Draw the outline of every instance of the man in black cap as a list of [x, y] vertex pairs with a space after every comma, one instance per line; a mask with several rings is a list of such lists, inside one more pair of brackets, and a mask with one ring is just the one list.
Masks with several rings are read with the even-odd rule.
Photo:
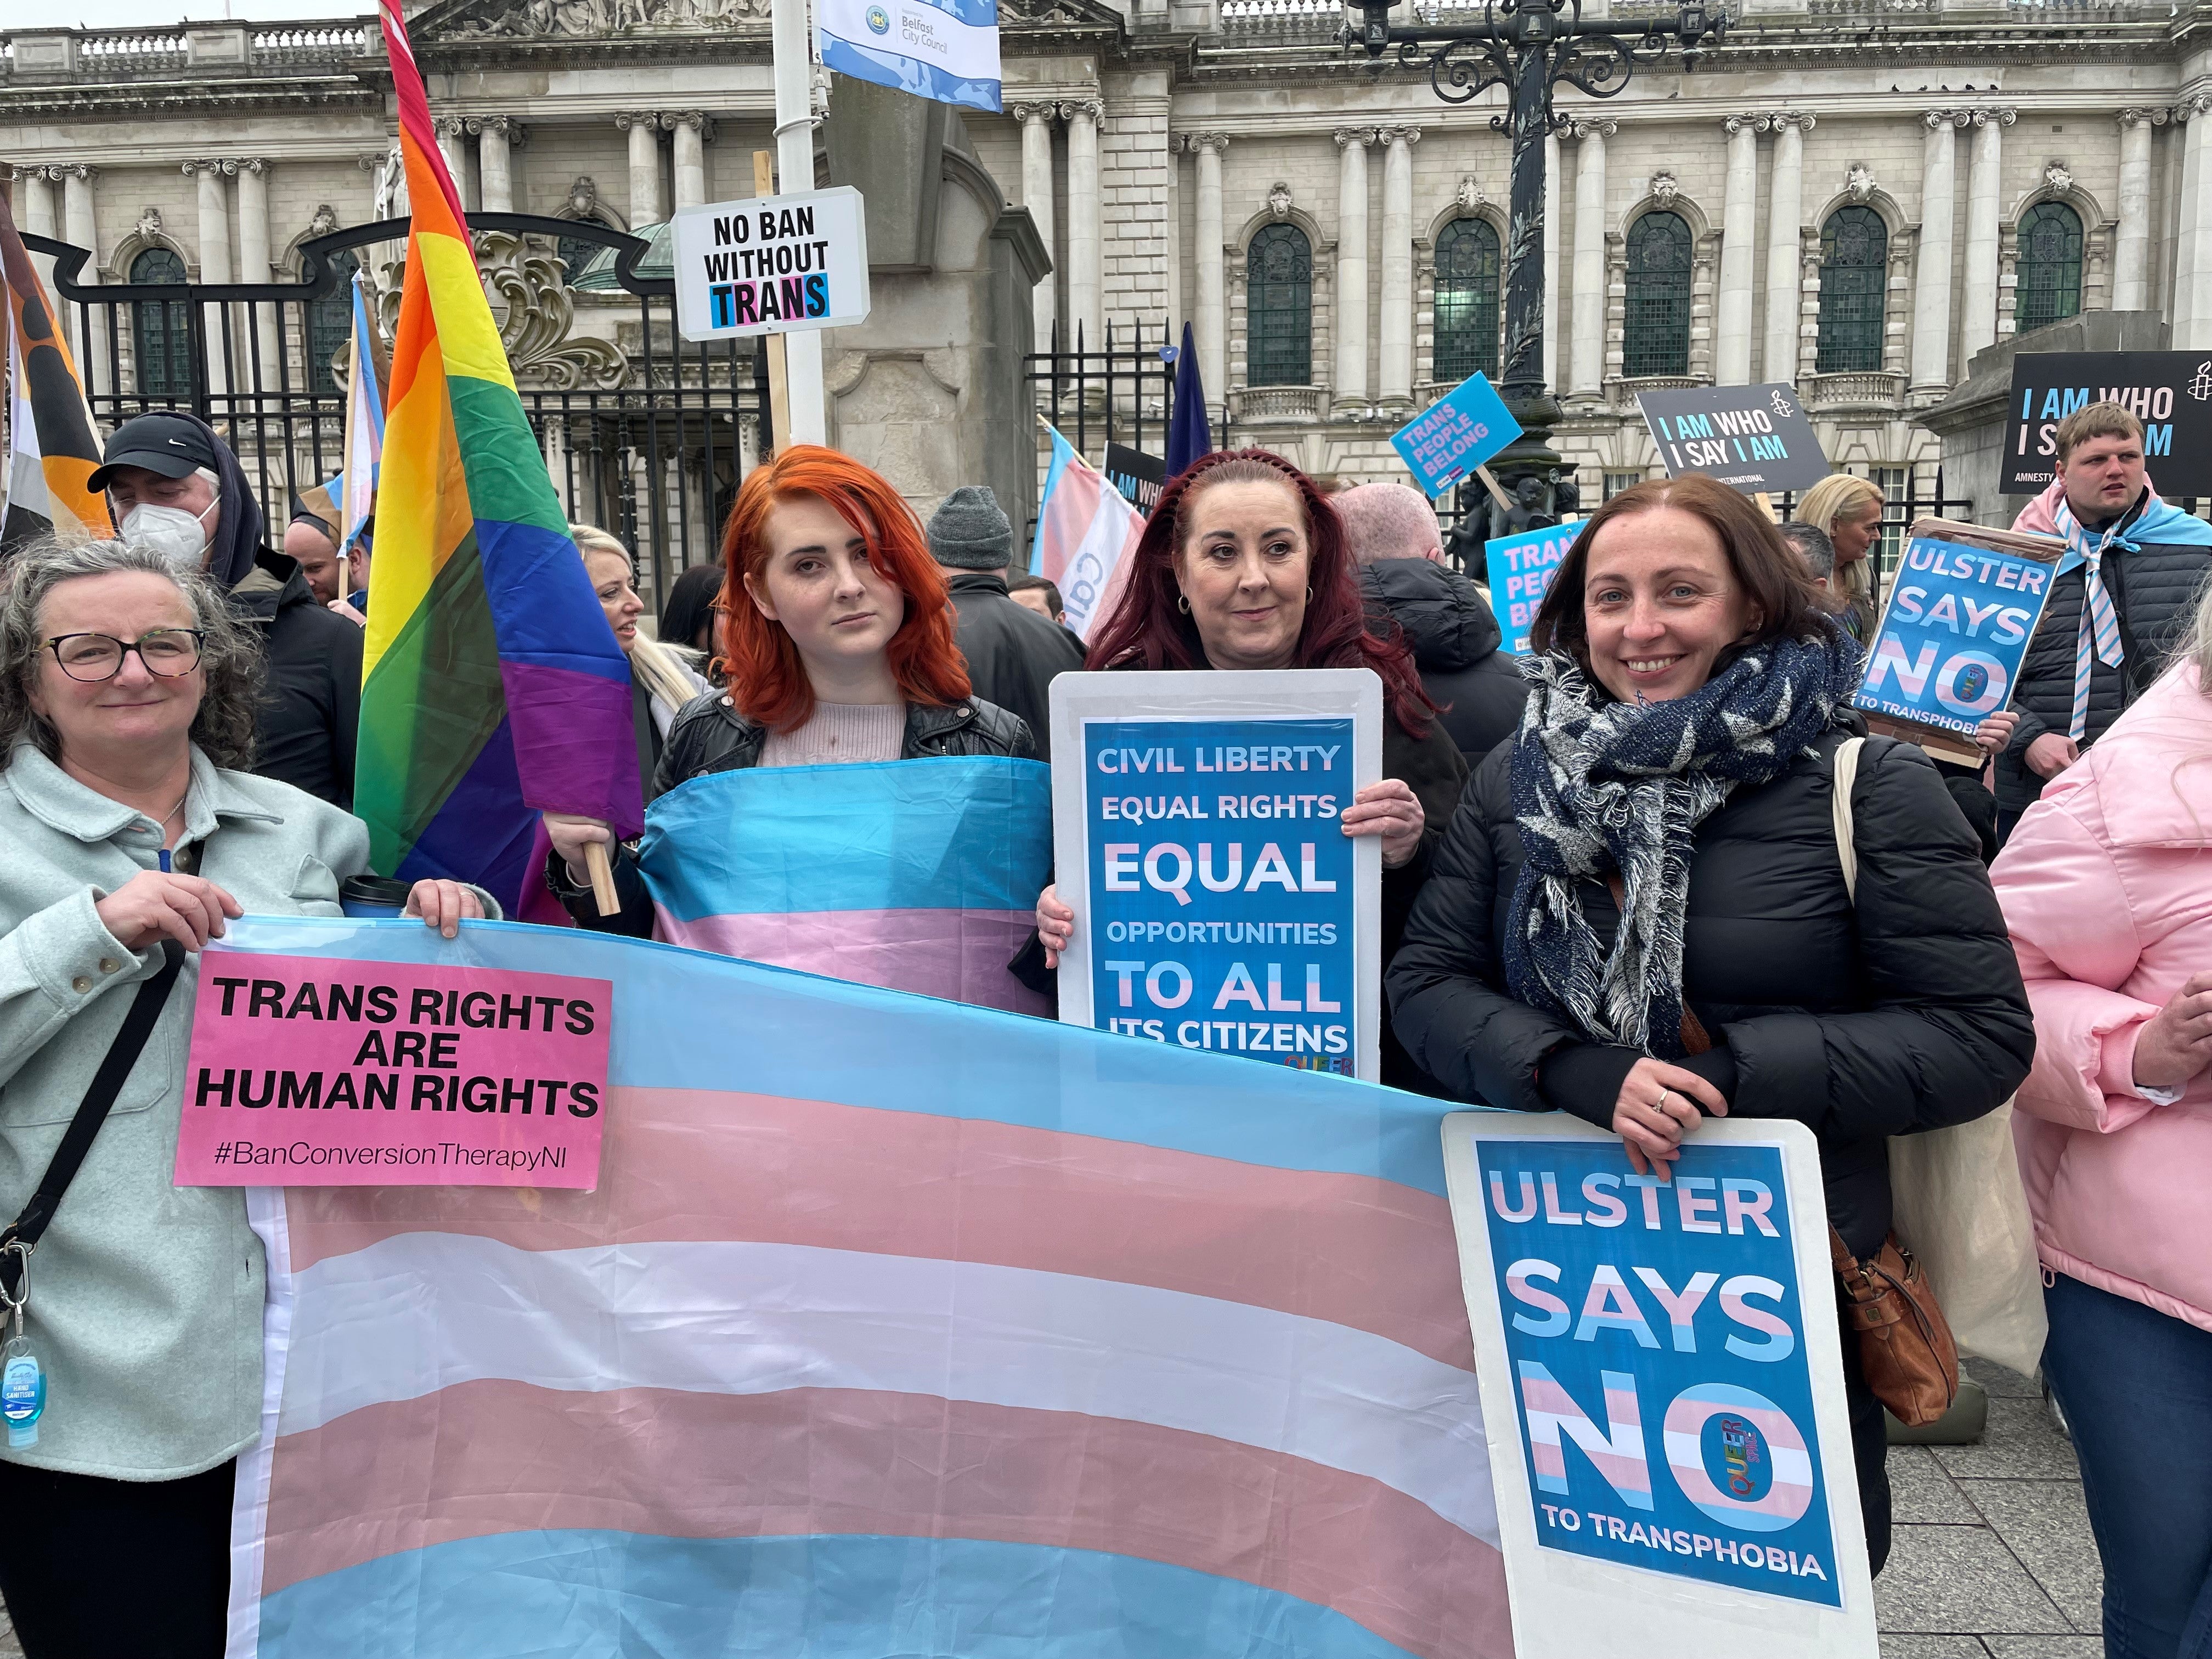
[[236, 457], [204, 420], [179, 410], [140, 416], [119, 426], [106, 444], [103, 463], [89, 477], [91, 489], [106, 491], [122, 540], [155, 550], [179, 570], [201, 570], [228, 592], [233, 616], [259, 631], [267, 664], [267, 689], [258, 726], [255, 771], [349, 809], [352, 795], [362, 658], [362, 632], [318, 603], [295, 560], [270, 550], [264, 542], [264, 519]]
[[951, 573], [951, 594], [957, 616], [956, 642], [967, 659], [974, 695], [1016, 714], [1030, 726], [1041, 760], [1051, 759], [1048, 687], [1056, 674], [1084, 667], [1083, 649], [1072, 634], [1010, 597], [1006, 574], [1012, 556], [1012, 526], [988, 486], [962, 486], [947, 496], [927, 527], [934, 561]]

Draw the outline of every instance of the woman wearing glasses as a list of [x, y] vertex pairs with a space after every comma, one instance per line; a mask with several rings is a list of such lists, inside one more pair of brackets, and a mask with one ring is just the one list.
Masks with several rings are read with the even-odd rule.
[[[69, 549], [35, 544], [15, 556], [0, 609], [0, 1223], [16, 1217], [39, 1186], [143, 981], [158, 973], [171, 944], [186, 954], [155, 1025], [35, 1251], [23, 1332], [46, 1375], [46, 1411], [0, 1452], [0, 1511], [21, 1518], [0, 1559], [0, 1586], [28, 1658], [87, 1654], [216, 1656], [223, 1652], [234, 1458], [257, 1438], [262, 1396], [263, 1256], [239, 1188], [178, 1188], [172, 1181], [199, 949], [241, 915], [338, 916], [340, 884], [368, 870], [368, 833], [358, 819], [297, 789], [246, 772], [264, 674], [258, 649], [203, 575], [175, 572], [158, 553], [100, 541]], [[417, 882], [407, 908], [449, 937], [489, 901], [456, 883]], [[129, 1593], [118, 1594], [116, 1562], [131, 1562]]]

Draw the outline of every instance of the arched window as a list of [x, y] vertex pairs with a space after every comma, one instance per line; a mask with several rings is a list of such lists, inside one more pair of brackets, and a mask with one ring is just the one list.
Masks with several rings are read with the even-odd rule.
[[2046, 201], [2034, 205], [2022, 218], [2017, 233], [2016, 328], [2022, 332], [2080, 313], [2081, 300], [2083, 237], [2081, 221], [2074, 209], [2062, 202]]
[[1434, 380], [1455, 384], [1479, 370], [1494, 379], [1498, 372], [1500, 276], [1501, 269], [1499, 239], [1494, 228], [1484, 220], [1469, 217], [1455, 219], [1444, 227], [1437, 240], [1434, 305]]
[[1822, 230], [1816, 372], [1879, 371], [1882, 366], [1887, 252], [1887, 228], [1879, 214], [1869, 206], [1844, 206], [1830, 216]]
[[[134, 304], [132, 323], [137, 394], [143, 397], [190, 397], [193, 386], [187, 304], [179, 301]], [[167, 248], [154, 247], [140, 252], [131, 264], [128, 280], [134, 284], [184, 284], [188, 278], [180, 257]]]
[[353, 277], [360, 265], [356, 255], [347, 250], [332, 254], [328, 262], [338, 273], [338, 284], [326, 297], [312, 301], [308, 306], [307, 332], [311, 389], [316, 395], [337, 396], [340, 392], [333, 364], [343, 359], [351, 335], [353, 311]]
[[1247, 382], [1252, 386], [1311, 384], [1311, 252], [1306, 234], [1294, 225], [1271, 222], [1254, 235], [1249, 252]]
[[1623, 374], [1627, 377], [1686, 375], [1688, 372], [1692, 239], [1689, 226], [1679, 213], [1655, 210], [1640, 216], [1629, 228], [1626, 249], [1626, 289]]
[[[556, 252], [563, 266], [562, 284], [572, 286], [593, 258], [607, 250], [603, 244], [578, 236], [562, 236], [557, 240]], [[605, 228], [599, 220], [591, 219], [578, 222], [592, 224], [596, 228]]]

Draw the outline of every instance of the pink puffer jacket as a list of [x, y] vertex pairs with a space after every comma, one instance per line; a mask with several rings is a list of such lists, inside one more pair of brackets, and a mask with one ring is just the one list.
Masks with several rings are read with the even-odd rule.
[[2212, 1070], [2197, 1075], [2176, 1104], [2156, 1106], [2132, 1089], [2134, 1046], [2143, 1026], [2197, 972], [2212, 969], [2212, 699], [2199, 689], [2196, 667], [2185, 664], [2167, 672], [2024, 815], [1992, 870], [2035, 1015], [2038, 1052], [2016, 1102], [2015, 1139], [2041, 1256], [2047, 1267], [2212, 1331]]

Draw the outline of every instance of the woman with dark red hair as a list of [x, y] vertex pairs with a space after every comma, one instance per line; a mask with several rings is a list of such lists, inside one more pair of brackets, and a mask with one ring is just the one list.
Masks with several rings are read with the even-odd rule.
[[[1380, 836], [1383, 864], [1381, 960], [1388, 965], [1428, 869], [1430, 852], [1454, 812], [1468, 769], [1455, 745], [1440, 727], [1403, 641], [1371, 633], [1340, 519], [1310, 477], [1279, 455], [1249, 448], [1202, 456], [1164, 490], [1136, 548], [1121, 599], [1091, 646], [1086, 665], [1092, 670], [1263, 670], [1367, 667], [1383, 681], [1383, 779], [1358, 790], [1340, 819], [1344, 835]], [[1050, 966], [1071, 944], [1080, 920], [1049, 886], [1037, 902], [1037, 928]], [[1386, 1023], [1381, 1036], [1383, 1081], [1415, 1088], [1425, 1081], [1391, 1036]]]
[[[793, 445], [746, 476], [723, 533], [726, 690], [701, 696], [683, 708], [667, 734], [653, 783], [656, 797], [695, 777], [739, 769], [981, 756], [1035, 758], [1036, 747], [1028, 726], [1013, 714], [972, 696], [965, 665], [954, 643], [954, 616], [946, 584], [910, 508], [887, 480], [855, 460], [825, 447]], [[587, 843], [612, 844], [610, 829], [595, 820], [547, 814], [553, 849], [548, 884], [582, 927], [649, 938], [655, 911], [629, 848], [614, 848], [619, 915], [599, 915], [583, 863]]]

